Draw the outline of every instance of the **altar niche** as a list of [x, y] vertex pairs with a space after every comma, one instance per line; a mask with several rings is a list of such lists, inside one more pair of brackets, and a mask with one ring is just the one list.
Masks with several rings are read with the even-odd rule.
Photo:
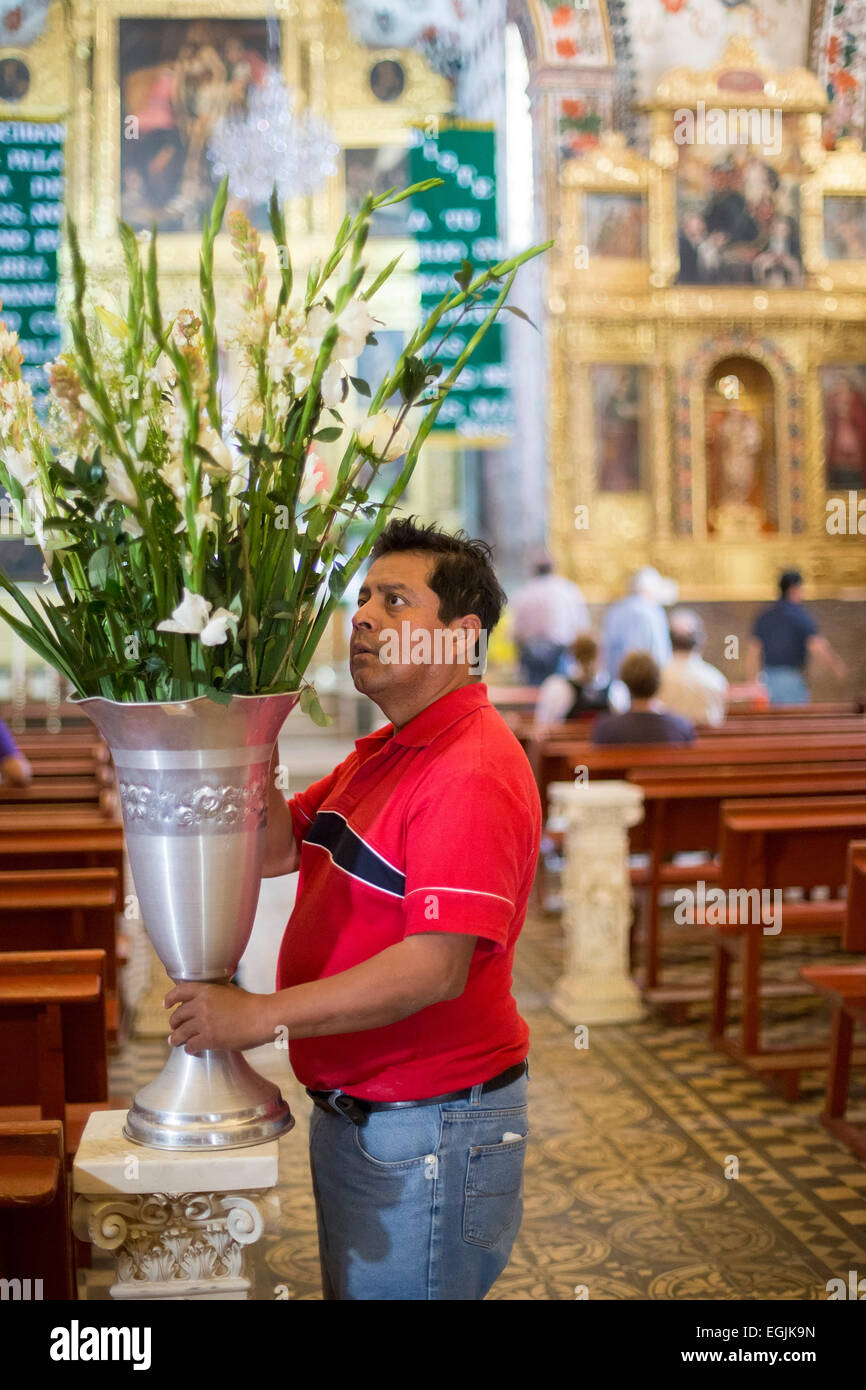
[[747, 356], [734, 356], [719, 360], [708, 372], [704, 391], [707, 509], [708, 533], [722, 537], [753, 537], [778, 530], [775, 467], [776, 447], [773, 377], [764, 365]]

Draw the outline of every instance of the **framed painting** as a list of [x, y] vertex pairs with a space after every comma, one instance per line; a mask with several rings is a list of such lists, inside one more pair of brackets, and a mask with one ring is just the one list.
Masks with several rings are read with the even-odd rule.
[[586, 246], [590, 257], [625, 259], [641, 259], [647, 256], [647, 204], [645, 198], [637, 194], [626, 193], [586, 192], [585, 203]]
[[744, 143], [686, 143], [679, 145], [676, 181], [676, 225], [679, 261], [677, 283], [699, 285], [738, 285], [784, 288], [804, 286], [799, 187], [804, 171], [798, 145], [787, 120], [776, 113], [760, 112], [779, 117], [778, 146]]
[[[279, 27], [265, 18], [150, 18], [121, 15], [117, 21], [117, 78], [120, 96], [120, 216], [138, 231], [155, 223], [161, 232], [197, 232], [220, 180], [214, 171], [210, 142], [220, 122], [245, 116], [251, 93], [279, 70]], [[245, 209], [259, 227], [267, 227], [267, 208], [255, 206]]]
[[866, 365], [840, 363], [822, 366], [819, 375], [822, 404], [826, 487], [831, 490], [866, 490]]
[[592, 366], [591, 375], [595, 462], [595, 485], [597, 492], [626, 493], [640, 491], [642, 484], [641, 458], [643, 454], [646, 416], [646, 395], [643, 369], [635, 364], [607, 364]]
[[824, 253], [828, 261], [866, 261], [866, 196], [848, 196], [830, 195], [823, 198], [823, 227]]

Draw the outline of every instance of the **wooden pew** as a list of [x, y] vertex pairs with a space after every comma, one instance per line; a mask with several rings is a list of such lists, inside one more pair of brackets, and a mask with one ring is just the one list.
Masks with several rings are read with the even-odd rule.
[[123, 1031], [123, 1012], [119, 978], [117, 923], [123, 904], [123, 886], [115, 868], [78, 868], [17, 871], [0, 870], [0, 950], [52, 950], [92, 948], [104, 950], [106, 957], [106, 1011], [109, 1042], [116, 1042]]
[[[855, 1024], [866, 1025], [866, 965], [834, 967], [804, 967], [800, 973], [810, 986], [829, 1000], [833, 1008], [827, 1087], [821, 1121], [825, 1128], [842, 1140], [858, 1157], [866, 1158], [866, 1127], [853, 1124], [846, 1119], [846, 1113]], [[843, 947], [850, 951], [866, 952], [866, 841], [854, 841], [849, 845], [845, 925], [843, 929]]]
[[0, 1056], [15, 1059], [15, 1065], [0, 1067], [0, 1119], [56, 1119], [64, 1122], [67, 1155], [71, 1157], [77, 1148], [88, 1116], [95, 1109], [109, 1109], [105, 1001], [105, 952], [94, 950], [0, 952]]
[[[834, 887], [846, 882], [848, 842], [866, 834], [866, 796], [791, 797], [774, 800], [733, 801], [722, 803], [721, 860], [718, 884], [723, 891], [735, 890]], [[764, 936], [761, 924], [726, 922], [712, 928], [714, 943], [713, 1000], [710, 1027], [711, 1043], [778, 1087], [787, 1099], [797, 1099], [800, 1070], [826, 1065], [827, 1052], [813, 1049], [762, 1049], [760, 1041], [761, 969]], [[783, 903], [781, 932], [791, 935], [841, 932], [845, 917], [845, 900], [839, 899]], [[727, 1036], [730, 961], [739, 955], [742, 969], [742, 1013], [738, 1039]]]
[[19, 1120], [0, 1122], [0, 1278], [23, 1281], [19, 1296], [56, 1301], [68, 1301], [76, 1298], [73, 1262], [73, 1239], [71, 1229], [63, 1128], [59, 1120]]
[[585, 742], [545, 743], [540, 759], [538, 776], [542, 805], [546, 804], [547, 788], [551, 781], [573, 781], [576, 767], [586, 767], [589, 777], [608, 778], [625, 778], [631, 770], [651, 767], [672, 768], [745, 768], [751, 765], [783, 765], [857, 761], [866, 758], [866, 727], [863, 735], [841, 734], [813, 734], [806, 740], [801, 736], [789, 735], [771, 739], [758, 736], [722, 740], [700, 737], [692, 745], [678, 746], [652, 744], [597, 747]]
[[59, 806], [47, 809], [43, 806], [0, 806], [0, 869], [114, 868], [122, 882], [124, 861], [123, 829], [120, 822], [106, 817], [93, 808]]
[[[636, 880], [647, 888], [647, 915], [646, 967], [643, 985], [648, 1002], [670, 1004], [690, 1002], [708, 997], [703, 991], [681, 993], [662, 989], [659, 929], [661, 889], [691, 884], [700, 879], [715, 883], [720, 872], [716, 856], [720, 841], [719, 815], [722, 803], [733, 798], [766, 798], [769, 794], [783, 796], [858, 793], [866, 786], [866, 758], [861, 762], [813, 765], [806, 770], [791, 765], [716, 769], [632, 769], [627, 778], [641, 786], [644, 794], [645, 845], [650, 858], [647, 873]], [[704, 860], [686, 865], [671, 862], [675, 854], [703, 852]]]

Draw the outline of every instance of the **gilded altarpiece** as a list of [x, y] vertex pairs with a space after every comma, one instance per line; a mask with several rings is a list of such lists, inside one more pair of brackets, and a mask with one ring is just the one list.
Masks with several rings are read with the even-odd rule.
[[[0, 100], [0, 117], [40, 118], [47, 91], [51, 91], [51, 118], [66, 120], [67, 207], [77, 224], [96, 290], [110, 298], [123, 267], [116, 223], [136, 189], [130, 186], [129, 171], [136, 173], [136, 159], [124, 158], [124, 140], [141, 138], [147, 127], [126, 121], [131, 79], [146, 60], [124, 52], [124, 37], [159, 35], [159, 29], [184, 28], [180, 40], [206, 54], [215, 35], [246, 44], [248, 62], [276, 67], [301, 109], [309, 109], [329, 122], [340, 148], [336, 172], [315, 194], [288, 199], [285, 209], [296, 279], [302, 280], [311, 262], [329, 248], [346, 209], [344, 150], [361, 144], [370, 149], [405, 144], [409, 123], [447, 115], [454, 99], [449, 82], [432, 72], [420, 54], [402, 50], [364, 48], [351, 37], [341, 0], [282, 0], [276, 5], [257, 0], [103, 0], [71, 0], [66, 8], [57, 0], [50, 13], [45, 33], [29, 51], [38, 80], [16, 110]], [[161, 288], [167, 312], [193, 300], [198, 290], [198, 229], [168, 229], [159, 232]], [[417, 294], [410, 255], [389, 284], [380, 309], [397, 326], [414, 327], [417, 311]], [[218, 300], [225, 326], [233, 320], [242, 282], [226, 234], [215, 247]], [[397, 97], [379, 92], [373, 68], [388, 60], [400, 65], [402, 87]], [[370, 261], [377, 269], [408, 245], [407, 239], [382, 236], [371, 246]], [[268, 234], [264, 238], [269, 274], [277, 274], [276, 253]], [[177, 55], [162, 46], [163, 60], [177, 62]], [[157, 91], [149, 103], [153, 117]]]
[[[780, 74], [762, 66], [746, 39], [733, 39], [716, 67], [706, 72], [676, 69], [664, 77], [647, 109], [652, 139], [645, 159], [617, 135], [604, 136], [596, 150], [563, 166], [559, 192], [560, 221], [549, 281], [551, 528], [556, 559], [592, 599], [604, 600], [622, 589], [631, 571], [650, 563], [678, 581], [684, 599], [764, 598], [773, 592], [779, 570], [796, 564], [817, 596], [866, 594], [866, 554], [861, 533], [835, 534], [827, 527], [828, 503], [840, 496], [840, 481], [866, 509], [866, 157], [847, 143], [826, 152], [820, 139], [825, 97], [815, 76], [802, 68]], [[636, 487], [610, 489], [600, 451], [592, 373], [613, 368], [640, 373], [644, 400]], [[711, 149], [710, 118], [723, 131], [719, 149]]]

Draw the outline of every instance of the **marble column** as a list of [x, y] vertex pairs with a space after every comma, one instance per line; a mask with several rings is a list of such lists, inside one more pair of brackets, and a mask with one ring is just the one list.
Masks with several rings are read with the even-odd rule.
[[89, 1118], [74, 1162], [72, 1223], [76, 1236], [114, 1254], [116, 1278], [109, 1292], [116, 1300], [245, 1300], [251, 1298], [254, 1285], [247, 1266], [246, 1250], [268, 1229], [276, 1229], [280, 1218], [277, 1196], [278, 1144], [275, 1140], [260, 1145], [208, 1153], [153, 1149], [132, 1142], [121, 1134], [126, 1111], [96, 1111]]
[[643, 794], [639, 787], [627, 782], [603, 780], [573, 783], [554, 783], [549, 787], [550, 811], [567, 822], [563, 884], [566, 967], [554, 990], [550, 1007], [571, 1025], [631, 1022], [645, 1017], [638, 989], [629, 974], [629, 935], [631, 919], [631, 892], [628, 869], [628, 830], [643, 818]]

